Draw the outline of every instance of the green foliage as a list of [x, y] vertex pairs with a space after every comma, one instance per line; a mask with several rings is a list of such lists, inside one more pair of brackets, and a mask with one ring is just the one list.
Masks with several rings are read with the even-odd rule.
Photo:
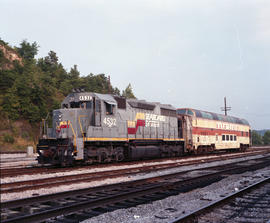
[[270, 145], [270, 132], [268, 129], [268, 132], [267, 130], [262, 138], [262, 142], [263, 140], [264, 145]]
[[120, 96], [121, 94], [120, 95], [120, 91], [116, 86], [113, 90], [113, 94], [116, 95]]
[[3, 141], [7, 143], [13, 144], [15, 141], [13, 136], [7, 133], [6, 132], [3, 136]]
[[23, 132], [22, 134], [22, 138], [27, 139], [31, 138], [30, 137], [28, 132]]
[[252, 144], [255, 145], [262, 145], [262, 138], [260, 134], [258, 134], [254, 129], [252, 132]]
[[31, 44], [29, 43], [25, 40], [24, 39], [20, 45], [20, 47], [16, 48], [18, 53], [19, 53], [20, 56], [26, 60], [30, 60], [34, 59], [35, 55], [36, 56], [38, 52], [38, 46], [36, 42], [35, 42]]
[[[57, 54], [53, 51], [50, 51], [46, 57], [35, 60], [34, 58], [38, 51], [38, 46], [36, 42], [30, 43], [25, 40], [23, 40], [19, 47], [15, 48], [23, 59], [23, 65], [15, 64], [13, 68], [9, 70], [2, 70], [0, 77], [0, 88], [1, 92], [0, 97], [0, 103], [1, 115], [5, 115], [10, 120], [26, 119], [33, 124], [40, 122], [44, 118], [54, 109], [58, 109], [62, 100], [75, 88], [81, 88], [91, 92], [108, 93], [120, 95], [120, 90], [111, 85], [108, 77], [104, 74], [95, 75], [91, 73], [86, 76], [80, 77], [80, 72], [75, 64], [68, 73], [59, 61]], [[130, 83], [127, 88], [123, 91], [123, 96], [130, 98], [135, 98]]]
[[129, 83], [125, 90], [122, 92], [122, 96], [123, 96], [127, 98], [136, 98], [133, 93], [133, 91], [130, 83]]
[[4, 56], [4, 54], [2, 50], [0, 48], [0, 58], [1, 60]]
[[8, 43], [1, 39], [1, 36], [0, 39], [0, 44], [4, 45], [8, 45]]

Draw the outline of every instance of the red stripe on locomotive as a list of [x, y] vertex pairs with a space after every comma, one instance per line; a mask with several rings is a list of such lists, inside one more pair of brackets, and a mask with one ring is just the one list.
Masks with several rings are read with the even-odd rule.
[[129, 127], [128, 130], [128, 134], [136, 134], [137, 130], [139, 126], [145, 126], [145, 120], [142, 120], [138, 119], [136, 123], [136, 127], [134, 128]]

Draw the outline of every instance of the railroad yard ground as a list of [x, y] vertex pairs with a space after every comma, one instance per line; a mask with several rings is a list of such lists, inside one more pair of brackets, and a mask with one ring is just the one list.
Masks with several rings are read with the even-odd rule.
[[105, 223], [116, 222], [153, 223], [154, 222], [159, 223], [163, 223], [172, 221], [176, 218], [193, 211], [207, 204], [231, 193], [242, 188], [252, 184], [266, 177], [270, 177], [270, 166], [261, 170], [230, 176], [227, 178], [200, 189], [196, 189], [190, 192], [180, 194], [176, 196], [171, 196], [162, 200], [151, 202], [150, 204], [138, 205], [138, 206], [126, 209], [121, 209], [101, 215], [92, 218], [87, 220], [83, 221], [83, 223], [90, 223], [103, 222]]
[[[169, 222], [179, 217], [195, 210], [209, 203], [217, 200], [233, 192], [240, 190], [245, 187], [270, 176], [270, 166], [260, 169], [226, 176], [225, 178], [206, 186], [172, 196], [167, 197], [160, 200], [152, 201], [132, 207], [119, 209], [110, 212], [104, 213], [83, 221], [84, 223], [89, 222], [111, 222]], [[190, 161], [199, 161], [196, 163], [172, 168], [152, 170], [147, 172], [132, 173], [117, 177], [100, 179], [88, 182], [83, 182], [57, 186], [49, 188], [47, 187], [19, 192], [9, 193], [5, 193], [1, 191], [1, 203], [6, 201], [19, 199], [73, 190], [82, 188], [86, 188], [112, 184], [121, 182], [125, 182], [159, 176], [167, 174], [192, 170], [198, 169], [198, 171], [192, 171], [189, 175], [196, 174], [202, 168], [212, 167], [217, 165], [235, 163], [263, 157], [270, 156], [270, 150], [267, 150], [267, 153], [244, 157], [210, 162], [209, 159], [217, 156], [215, 155], [192, 157], [187, 157], [176, 159], [146, 161], [134, 162], [130, 163], [102, 165], [102, 167], [93, 166], [77, 168], [73, 170], [67, 171], [60, 169], [53, 173], [41, 173], [26, 175], [28, 174], [11, 177], [2, 177], [2, 170], [1, 173], [1, 185], [9, 183], [54, 177], [76, 175], [84, 173], [97, 173], [103, 171], [146, 167], [152, 165], [165, 164], [169, 164], [177, 162], [182, 163]], [[1, 169], [7, 168], [31, 166], [36, 165], [35, 157], [26, 157], [26, 154], [1, 154]], [[230, 154], [223, 154], [222, 156], [229, 158]]]

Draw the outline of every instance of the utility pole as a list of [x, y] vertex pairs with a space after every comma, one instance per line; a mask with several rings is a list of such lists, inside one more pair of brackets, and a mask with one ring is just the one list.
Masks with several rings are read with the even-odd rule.
[[226, 97], [224, 97], [224, 107], [221, 107], [221, 110], [224, 111], [225, 111], [225, 116], [227, 116], [227, 111], [230, 111], [231, 109], [231, 107], [227, 107], [226, 101]]

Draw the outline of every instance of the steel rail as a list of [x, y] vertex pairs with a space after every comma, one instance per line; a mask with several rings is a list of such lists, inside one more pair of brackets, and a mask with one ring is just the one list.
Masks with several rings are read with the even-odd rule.
[[[43, 210], [39, 212], [30, 214], [29, 213], [22, 216], [16, 216], [12, 218], [2, 219], [2, 222], [32, 222], [45, 220], [49, 218], [76, 212], [83, 209], [94, 208], [102, 206], [111, 205], [124, 200], [131, 200], [143, 196], [150, 196], [150, 200], [156, 200], [166, 196], [173, 195], [191, 190], [195, 188], [202, 187], [210, 184], [224, 178], [229, 174], [234, 174], [257, 169], [270, 165], [269, 157], [262, 161], [254, 164], [241, 165], [236, 167], [234, 166], [226, 167], [229, 169], [223, 169], [214, 173], [205, 173], [199, 176], [188, 178], [190, 179], [178, 179], [172, 176], [174, 174], [168, 174], [172, 177], [170, 179], [168, 175], [140, 180], [130, 182], [85, 189], [78, 190], [48, 195], [44, 195], [39, 197], [30, 198], [6, 202], [1, 203], [1, 210], [13, 208], [30, 205], [41, 203], [45, 201], [56, 201], [58, 199], [63, 199], [69, 197], [71, 201], [78, 195], [94, 194], [91, 196], [97, 196], [93, 199], [89, 199], [72, 203], [73, 204], [60, 205]], [[158, 192], [159, 197], [156, 196]]]
[[231, 201], [231, 200], [251, 191], [262, 185], [270, 182], [270, 177], [269, 177], [265, 179], [264, 179], [249, 186], [227, 196], [204, 206], [192, 212], [173, 220], [169, 223], [179, 223], [192, 222], [196, 222], [196, 218], [200, 217], [199, 216], [208, 212]]
[[[62, 185], [66, 185], [74, 183], [85, 182], [92, 182], [98, 180], [102, 180], [110, 178], [114, 178], [128, 176], [132, 174], [148, 173], [151, 172], [164, 170], [171, 169], [179, 167], [186, 165], [182, 163], [170, 163], [168, 164], [164, 164], [154, 165], [142, 167], [137, 167], [125, 169], [115, 170], [104, 171], [100, 172], [88, 173], [79, 174], [63, 176], [52, 177], [40, 179], [13, 182], [11, 183], [5, 183], [1, 184], [0, 192], [3, 194], [4, 193], [19, 192], [27, 190], [31, 190], [39, 188], [45, 188]], [[212, 167], [198, 168], [191, 170], [192, 171], [199, 170], [208, 170], [219, 167], [217, 165]], [[237, 164], [241, 163], [245, 163], [247, 161], [238, 161]], [[254, 160], [263, 159], [261, 158], [251, 159]], [[190, 171], [182, 171], [184, 174]], [[236, 162], [232, 162], [232, 163], [227, 165], [232, 165]]]
[[[128, 164], [125, 162], [121, 162], [123, 163], [107, 164], [103, 164], [91, 166], [74, 167], [60, 168], [44, 167], [38, 166], [40, 167], [21, 168], [17, 168], [1, 169], [0, 177], [2, 178], [7, 177], [13, 177], [13, 176], [25, 174], [30, 175], [40, 173], [55, 173], [60, 171], [64, 172], [81, 169], [80, 170], [92, 168], [98, 168], [114, 166], [119, 166]], [[228, 159], [238, 158], [242, 157], [246, 157], [256, 155], [261, 155], [269, 153], [266, 151], [256, 151], [252, 152], [248, 152], [239, 154], [240, 153], [234, 154], [234, 153], [227, 155], [223, 155], [212, 154], [218, 156], [209, 158], [207, 156], [209, 155], [201, 155], [202, 160], [189, 160], [184, 161], [178, 159], [182, 157], [173, 158], [170, 158], [170, 160], [176, 160], [175, 164], [176, 163], [181, 163], [184, 165], [191, 165], [201, 163], [218, 161]], [[135, 161], [127, 163], [130, 165], [134, 164], [138, 164], [141, 162], [133, 162]], [[165, 159], [157, 159], [153, 162], [157, 162], [167, 160]], [[153, 164], [148, 166], [157, 166], [157, 164]], [[143, 161], [147, 163], [147, 160]], [[148, 162], [152, 162], [154, 161], [152, 160]], [[167, 165], [169, 164], [165, 164], [163, 165]]]

